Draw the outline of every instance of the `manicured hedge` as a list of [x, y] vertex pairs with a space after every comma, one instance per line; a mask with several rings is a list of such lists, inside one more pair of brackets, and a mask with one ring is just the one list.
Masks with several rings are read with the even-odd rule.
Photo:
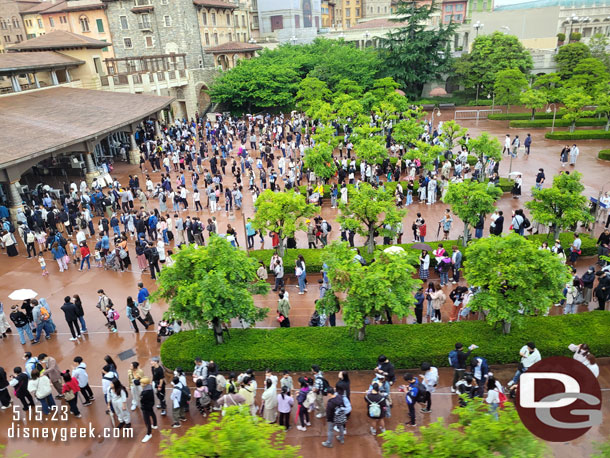
[[[492, 114], [488, 116], [489, 120], [531, 120], [531, 112], [522, 112], [520, 113], [506, 113]], [[536, 113], [535, 118], [536, 120], [551, 119], [551, 121], [553, 117], [553, 113], [538, 112], [540, 113]], [[556, 119], [559, 119], [562, 114], [563, 114], [561, 110], [559, 110], [556, 115]]]
[[606, 150], [601, 150], [598, 154], [598, 158], [604, 160], [610, 160], [610, 149], [604, 149]]
[[549, 139], [558, 140], [566, 140], [570, 141], [574, 140], [593, 139], [610, 139], [610, 131], [600, 130], [579, 130], [572, 133], [568, 131], [557, 131], [552, 133], [548, 132], [545, 134], [545, 138]]
[[[321, 248], [315, 249], [301, 249], [287, 249], [283, 259], [286, 274], [293, 274], [296, 260], [299, 255], [303, 255], [308, 273], [313, 273], [320, 272], [323, 267], [323, 251]], [[581, 246], [582, 256], [595, 256], [597, 253], [596, 240], [591, 238], [588, 234], [581, 234], [582, 245]], [[249, 252], [250, 256], [264, 262], [268, 268], [274, 250], [267, 249], [265, 250], [253, 250]], [[439, 243], [443, 243], [443, 247], [451, 256], [452, 252], [451, 246], [459, 244], [456, 240], [450, 240], [446, 241], [425, 241], [434, 251]], [[538, 234], [527, 236], [527, 238], [541, 245], [543, 241], [547, 241], [551, 247], [554, 243], [553, 234]], [[573, 240], [573, 233], [567, 232], [560, 234], [560, 238], [562, 246], [566, 251], [569, 248]], [[396, 245], [405, 249], [406, 251], [419, 254], [421, 250], [415, 250], [411, 248], [413, 243]], [[428, 237], [434, 237], [437, 229], [432, 222], [428, 222]], [[368, 261], [372, 259], [373, 255], [368, 254], [365, 247], [359, 247], [361, 255]], [[404, 227], [403, 239], [409, 240], [412, 236], [412, 232], [410, 227]], [[335, 221], [332, 225], [333, 233], [338, 233], [339, 227]], [[431, 256], [431, 266], [437, 265], [435, 259]], [[382, 249], [388, 247], [385, 245], [380, 245], [377, 247]], [[506, 221], [505, 226], [510, 225], [510, 221]]]
[[[537, 119], [533, 121], [529, 120], [518, 120], [510, 121], [509, 126], [512, 128], [544, 128], [552, 126], [552, 120], [544, 119]], [[607, 122], [607, 118], [582, 118], [576, 122], [576, 126], [605, 126]], [[555, 123], [555, 127], [568, 127], [572, 124], [570, 121], [562, 119], [556, 119]]]
[[597, 311], [589, 313], [541, 317], [527, 317], [520, 326], [513, 326], [509, 335], [502, 335], [500, 330], [483, 321], [471, 321], [452, 323], [434, 323], [422, 325], [367, 325], [366, 340], [357, 342], [347, 327], [302, 327], [267, 329], [231, 329], [229, 338], [221, 345], [215, 345], [212, 331], [185, 331], [169, 337], [161, 346], [161, 357], [164, 365], [171, 370], [179, 366], [190, 370], [196, 357], [215, 361], [221, 371], [242, 371], [250, 368], [257, 371], [271, 370], [309, 371], [312, 364], [317, 364], [324, 370], [369, 370], [373, 368], [379, 355], [384, 354], [400, 369], [419, 367], [424, 360], [436, 366], [448, 366], [448, 354], [457, 341], [468, 345], [475, 342], [479, 347], [474, 353], [483, 356], [492, 364], [518, 363], [518, 351], [527, 341], [534, 341], [543, 357], [559, 355], [572, 356], [567, 345], [586, 342], [597, 357], [610, 356], [610, 341], [607, 332], [610, 327], [610, 312]]

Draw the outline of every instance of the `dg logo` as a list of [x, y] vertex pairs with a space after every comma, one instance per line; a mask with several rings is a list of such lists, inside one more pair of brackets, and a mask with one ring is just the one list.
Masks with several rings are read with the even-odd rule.
[[565, 357], [549, 357], [541, 360], [520, 376], [517, 389], [516, 408], [523, 423], [532, 433], [544, 440], [554, 442], [564, 442], [579, 438], [592, 427], [602, 423], [602, 398], [600, 385], [593, 373], [581, 362]]

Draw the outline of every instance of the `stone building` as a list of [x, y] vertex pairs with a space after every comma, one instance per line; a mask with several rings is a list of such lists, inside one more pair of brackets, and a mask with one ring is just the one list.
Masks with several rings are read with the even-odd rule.
[[39, 1], [26, 1], [4, 0], [0, 0], [0, 52], [3, 52], [6, 47], [26, 40], [27, 34], [21, 16], [21, 11], [24, 11], [36, 5]]

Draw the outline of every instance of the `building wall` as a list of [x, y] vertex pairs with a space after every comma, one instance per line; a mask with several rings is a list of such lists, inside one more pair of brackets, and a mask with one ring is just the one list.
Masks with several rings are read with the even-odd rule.
[[13, 0], [0, 0], [0, 52], [3, 52], [6, 46], [9, 46], [26, 40], [26, 36], [27, 36], [19, 10], [18, 4]]
[[102, 74], [105, 73], [105, 67], [103, 64], [103, 54], [100, 49], [90, 49], [83, 48], [79, 49], [62, 50], [61, 53], [80, 60], [86, 63], [70, 70], [70, 75], [73, 80], [80, 80], [82, 83], [84, 88], [91, 89], [100, 89], [99, 75], [96, 69], [95, 60], [97, 60], [101, 65], [103, 70]]
[[42, 16], [39, 14], [23, 14], [22, 17], [26, 32], [27, 39], [34, 38], [45, 34], [44, 22]]
[[[95, 39], [111, 43], [112, 40], [107, 17], [104, 9], [92, 9], [92, 10], [73, 12], [68, 12], [68, 21], [70, 25], [70, 30], [75, 33], [80, 34]], [[109, 58], [114, 57], [113, 47], [111, 46], [102, 50], [103, 58]], [[80, 20], [86, 18], [89, 30], [83, 29], [83, 22]]]
[[248, 11], [243, 9], [234, 10], [203, 7], [199, 7], [197, 15], [199, 25], [200, 37], [201, 42], [204, 48], [212, 47], [232, 41], [246, 42], [250, 39]]
[[[196, 9], [191, 0], [149, 0], [154, 9], [148, 13], [150, 30], [142, 30], [139, 26], [144, 19], [143, 15], [132, 12], [133, 2], [121, 1], [110, 1], [106, 3], [107, 7], [106, 12], [112, 37], [114, 53], [116, 57], [131, 57], [183, 52], [187, 54], [187, 65], [188, 69], [197, 68], [205, 64], [199, 29], [198, 17]], [[126, 46], [125, 39], [130, 39], [131, 47]], [[146, 0], [138, 0], [141, 6]], [[166, 24], [166, 17], [169, 17], [169, 25]]]
[[[310, 33], [304, 33], [302, 29], [310, 29], [317, 30], [322, 26], [321, 19], [321, 4], [320, 0], [258, 0], [258, 11], [260, 32], [261, 36], [277, 35], [281, 31], [281, 36], [296, 37], [306, 35]], [[281, 18], [281, 27], [277, 27], [279, 18]]]
[[363, 0], [363, 6], [362, 17], [365, 18], [386, 17], [391, 15], [391, 0]]
[[389, 0], [371, 0], [371, 2], [367, 2], [366, 0], [338, 0], [335, 9], [334, 27], [338, 28], [347, 29], [356, 24], [362, 17], [374, 17], [372, 16], [362, 16], [367, 13], [363, 10], [367, 9], [367, 5], [373, 3], [377, 6], [370, 5], [371, 10], [377, 11], [378, 7], [382, 11], [386, 10], [385, 16], [389, 14], [390, 2]]

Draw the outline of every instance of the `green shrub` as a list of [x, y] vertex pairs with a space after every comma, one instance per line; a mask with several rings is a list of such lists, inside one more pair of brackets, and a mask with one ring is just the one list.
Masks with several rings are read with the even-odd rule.
[[500, 177], [498, 185], [502, 190], [504, 192], [509, 192], [512, 190], [514, 182], [508, 178], [502, 177]]
[[[488, 120], [531, 120], [531, 112], [522, 112], [520, 113], [508, 113], [492, 114], [488, 116]], [[553, 117], [553, 113], [537, 112], [535, 116], [535, 120], [551, 119], [551, 121]], [[565, 110], [563, 109], [558, 110], [556, 116], [556, 120], [559, 120], [563, 114]]]
[[606, 150], [601, 150], [598, 154], [598, 158], [604, 160], [610, 160], [610, 149], [604, 149]]
[[476, 100], [470, 100], [467, 104], [467, 106], [492, 106], [494, 101], [490, 99], [479, 99], [478, 101]]
[[[533, 121], [529, 120], [518, 120], [510, 121], [509, 126], [512, 128], [535, 128], [552, 127], [552, 120], [544, 119], [537, 119]], [[576, 122], [576, 126], [605, 126], [607, 122], [607, 118], [582, 118]], [[555, 127], [568, 127], [572, 124], [570, 121], [562, 119], [556, 119], [555, 123]]]
[[[581, 256], [597, 256], [597, 250], [596, 239], [590, 237], [588, 234], [580, 233], [580, 237], [582, 242], [581, 249], [582, 253]], [[553, 233], [548, 234], [539, 234], [527, 236], [528, 239], [540, 245], [546, 240], [550, 247], [554, 244]], [[560, 234], [559, 239], [563, 248], [567, 253], [574, 239], [573, 232], [564, 232]]]
[[267, 329], [231, 329], [229, 337], [223, 345], [215, 345], [212, 331], [185, 331], [169, 337], [161, 346], [162, 363], [170, 369], [180, 366], [189, 370], [196, 356], [215, 361], [221, 371], [243, 371], [250, 368], [259, 372], [268, 368], [273, 370], [310, 371], [313, 363], [325, 370], [369, 370], [374, 368], [378, 356], [383, 353], [400, 369], [419, 367], [424, 360], [436, 366], [448, 366], [448, 355], [457, 341], [467, 345], [474, 343], [481, 347], [474, 352], [485, 357], [490, 364], [518, 363], [518, 352], [525, 342], [534, 341], [543, 357], [559, 355], [572, 356], [568, 344], [586, 342], [597, 357], [610, 356], [610, 340], [606, 334], [610, 324], [610, 313], [601, 311], [587, 313], [555, 316], [526, 317], [520, 326], [513, 326], [510, 334], [505, 335], [484, 321], [466, 321], [454, 323], [436, 323], [421, 325], [388, 325], [368, 326], [366, 340], [355, 341], [347, 327], [302, 327]]
[[566, 35], [563, 33], [558, 33], [557, 36], [558, 42], [563, 42], [565, 41]]
[[467, 161], [470, 166], [474, 166], [477, 162], [478, 161], [478, 157], [474, 155], [468, 155], [467, 160]]
[[557, 131], [553, 133], [547, 132], [544, 137], [548, 139], [559, 140], [566, 140], [570, 141], [574, 140], [595, 139], [610, 139], [610, 131], [600, 130], [579, 130], [572, 133], [568, 131]]

